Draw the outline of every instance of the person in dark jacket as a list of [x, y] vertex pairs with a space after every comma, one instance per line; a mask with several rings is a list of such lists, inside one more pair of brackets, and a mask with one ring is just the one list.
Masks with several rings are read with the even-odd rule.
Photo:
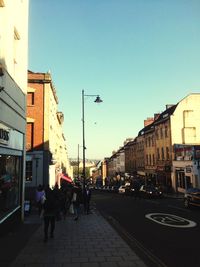
[[62, 203], [61, 203], [62, 201], [61, 200], [62, 196], [61, 191], [59, 188], [58, 184], [56, 183], [54, 188], [53, 191], [55, 199], [56, 205], [56, 221], [62, 220], [61, 219], [61, 207]]
[[79, 216], [80, 210], [80, 205], [82, 202], [82, 191], [80, 186], [77, 182], [73, 188], [72, 200], [74, 211], [75, 216], [74, 220], [77, 221]]
[[85, 189], [83, 190], [83, 194], [84, 208], [85, 214], [89, 214], [90, 210], [90, 206], [91, 194], [91, 188], [90, 190], [89, 185], [86, 185]]
[[44, 242], [47, 242], [48, 240], [49, 224], [50, 226], [50, 237], [53, 238], [54, 236], [55, 225], [56, 213], [56, 199], [53, 191], [49, 188], [48, 187], [45, 191], [45, 197], [43, 205], [44, 214], [43, 212], [44, 220]]

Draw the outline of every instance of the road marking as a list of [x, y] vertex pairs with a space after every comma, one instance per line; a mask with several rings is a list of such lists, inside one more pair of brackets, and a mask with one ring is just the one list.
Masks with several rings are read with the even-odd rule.
[[197, 224], [194, 222], [190, 220], [172, 214], [160, 213], [150, 213], [145, 215], [146, 218], [155, 222], [159, 224], [165, 225], [165, 226], [181, 228], [186, 228], [195, 227]]

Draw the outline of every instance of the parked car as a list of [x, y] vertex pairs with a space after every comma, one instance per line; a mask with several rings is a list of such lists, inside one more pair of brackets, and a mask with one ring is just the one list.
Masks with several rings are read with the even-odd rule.
[[153, 185], [142, 185], [140, 188], [139, 192], [140, 196], [151, 198], [161, 198], [163, 196], [163, 192], [157, 187], [156, 187]]
[[191, 206], [200, 206], [200, 189], [196, 188], [191, 188], [187, 190], [184, 196], [184, 205], [187, 209], [188, 208]]
[[118, 193], [123, 194], [125, 193], [126, 187], [125, 185], [121, 185], [118, 190]]

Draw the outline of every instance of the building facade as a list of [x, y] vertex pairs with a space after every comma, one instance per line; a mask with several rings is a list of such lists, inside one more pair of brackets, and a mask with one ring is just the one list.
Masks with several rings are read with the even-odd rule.
[[[184, 192], [189, 185], [200, 188], [200, 172], [199, 159], [197, 153], [193, 153], [193, 160], [189, 160], [185, 156], [181, 160], [176, 158], [174, 148], [177, 144], [179, 145], [193, 147], [193, 151], [198, 151], [198, 146], [200, 146], [200, 94], [195, 93], [187, 96], [175, 105], [167, 105], [165, 110], [159, 114], [155, 114], [154, 117], [144, 121], [144, 128], [139, 131], [138, 135], [133, 142], [126, 143], [124, 146], [125, 160], [125, 173], [129, 174], [133, 173], [135, 177], [140, 177], [142, 182], [151, 182], [160, 186], [166, 191], [177, 191]], [[120, 159], [115, 152], [108, 160], [108, 176], [111, 177], [117, 173], [120, 165]]]
[[27, 110], [27, 131], [26, 148], [27, 152], [26, 157], [26, 198], [33, 199], [34, 197], [36, 187], [40, 184], [45, 186], [49, 185], [51, 187], [55, 186], [55, 183], [60, 183], [60, 177], [62, 173], [66, 173], [71, 177], [72, 172], [68, 158], [66, 141], [63, 132], [63, 128], [64, 116], [62, 112], [58, 112], [58, 100], [50, 73], [36, 73], [29, 71], [28, 74]]
[[20, 222], [23, 218], [24, 210], [24, 185], [25, 163], [25, 145], [26, 123], [26, 104], [27, 82], [28, 29], [28, 0], [21, 1], [19, 0], [0, 0], [0, 24], [4, 26], [0, 28], [0, 108], [0, 230], [2, 232], [14, 223]]

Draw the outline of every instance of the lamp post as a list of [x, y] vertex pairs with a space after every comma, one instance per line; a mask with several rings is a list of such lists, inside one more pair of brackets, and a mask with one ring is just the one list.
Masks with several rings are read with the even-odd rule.
[[86, 95], [84, 94], [84, 90], [82, 90], [82, 129], [83, 145], [83, 190], [85, 187], [86, 172], [85, 163], [85, 148], [86, 150], [85, 143], [85, 122], [84, 105], [84, 97], [96, 97], [95, 101], [93, 102], [97, 103], [101, 103], [102, 101], [99, 95]]

